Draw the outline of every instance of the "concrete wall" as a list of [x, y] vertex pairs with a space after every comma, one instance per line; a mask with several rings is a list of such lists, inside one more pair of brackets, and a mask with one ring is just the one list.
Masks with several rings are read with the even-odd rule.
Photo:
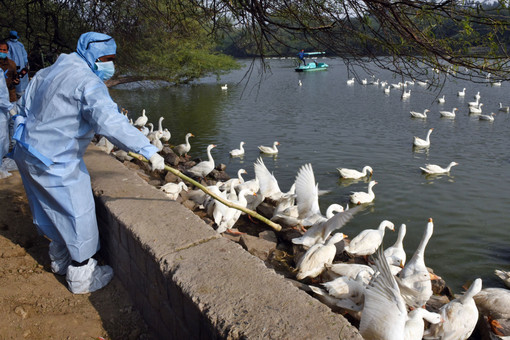
[[112, 157], [91, 146], [87, 152], [85, 160], [91, 176], [101, 234], [102, 250], [117, 276], [124, 284], [147, 323], [163, 339], [362, 339], [358, 332], [340, 315], [331, 312], [329, 308], [284, 280], [282, 276], [267, 268], [261, 260], [251, 255], [237, 244], [222, 237], [190, 211], [178, 203], [168, 200], [163, 193], [148, 184], [133, 171], [128, 169]]

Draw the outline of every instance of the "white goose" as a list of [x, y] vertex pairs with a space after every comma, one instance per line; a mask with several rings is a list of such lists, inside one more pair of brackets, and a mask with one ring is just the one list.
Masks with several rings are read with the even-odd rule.
[[216, 147], [217, 146], [213, 144], [209, 144], [211, 145], [208, 145], [207, 150], [208, 159], [207, 161], [203, 161], [197, 164], [187, 171], [197, 177], [201, 177], [204, 178], [214, 169], [215, 165], [214, 159], [212, 157], [211, 152], [212, 148]]
[[510, 271], [505, 271], [496, 269], [495, 271], [495, 275], [499, 277], [508, 288], [510, 288]]
[[362, 85], [367, 85], [368, 83], [368, 81], [365, 77], [362, 81]]
[[338, 299], [337, 304], [339, 306], [343, 306], [348, 309], [355, 310], [360, 310], [363, 305], [365, 287], [368, 282], [364, 279], [371, 274], [365, 274], [364, 270], [354, 278], [346, 277], [348, 276], [339, 277], [333, 280], [322, 284], [326, 289], [329, 295], [333, 296], [334, 298]]
[[[316, 183], [314, 173], [311, 164], [304, 164], [298, 171], [295, 181], [295, 188], [298, 216], [304, 226], [312, 226], [312, 225], [325, 222], [325, 221], [332, 216], [327, 217], [323, 216], [320, 210], [319, 203], [319, 194], [318, 183]], [[336, 211], [340, 212], [344, 210], [340, 205], [335, 205], [333, 209]]]
[[450, 118], [452, 119], [456, 117], [455, 111], [459, 109], [457, 108], [453, 108], [452, 111], [439, 111], [440, 115], [445, 118]]
[[345, 251], [351, 255], [360, 256], [365, 256], [372, 255], [378, 249], [381, 244], [383, 240], [386, 227], [394, 232], [394, 224], [388, 220], [384, 220], [379, 225], [378, 229], [366, 229], [359, 233], [356, 237], [351, 240], [349, 244], [344, 247]]
[[414, 111], [410, 111], [411, 116], [414, 118], [426, 119], [427, 117], [427, 112], [431, 111], [429, 109], [425, 109], [422, 113]]
[[228, 86], [229, 85], [225, 84], [221, 86], [221, 89], [224, 90], [228, 90]]
[[[159, 139], [162, 139], [163, 141], [163, 137], [167, 138], [167, 136], [164, 129], [163, 131], [162, 122], [164, 119], [164, 117], [160, 117], [159, 119], [158, 126], [158, 133]], [[170, 135], [170, 132], [167, 129], [166, 131], [168, 131], [168, 135]], [[166, 140], [167, 142], [170, 138], [170, 136]]]
[[273, 144], [273, 147], [263, 146], [258, 146], [258, 148], [262, 153], [269, 154], [277, 154], [278, 152], [277, 146], [281, 144], [277, 141], [276, 140]]
[[435, 129], [431, 128], [430, 128], [428, 132], [425, 140], [415, 136], [414, 137], [413, 145], [416, 147], [421, 148], [425, 148], [430, 146], [430, 136], [432, 132]]
[[467, 89], [465, 88], [464, 87], [462, 91], [458, 91], [457, 95], [460, 97], [464, 97], [466, 93], [465, 90]]
[[404, 90], [401, 97], [402, 99], [406, 99], [410, 97], [411, 93], [411, 90], [406, 91]]
[[148, 121], [148, 117], [145, 114], [145, 109], [143, 109], [142, 112], [142, 116], [139, 116], [135, 121], [134, 125], [137, 127], [142, 127], [146, 125]]
[[189, 142], [189, 138], [195, 136], [191, 133], [187, 133], [185, 137], [185, 142], [184, 144], [180, 144], [174, 147], [173, 150], [174, 152], [180, 156], [185, 155], [190, 151], [191, 147], [190, 143]]
[[438, 98], [438, 103], [442, 104], [445, 103], [445, 95], [441, 96], [443, 97]]
[[474, 298], [476, 305], [481, 315], [485, 317], [489, 323], [492, 333], [499, 335], [499, 337], [493, 336], [490, 334], [490, 339], [508, 339], [510, 335], [508, 331], [503, 328], [502, 323], [507, 324], [510, 319], [510, 290], [502, 288], [485, 288], [475, 295]]
[[242, 156], [245, 154], [245, 151], [243, 147], [245, 144], [245, 142], [241, 140], [239, 149], [234, 149], [230, 151], [230, 155], [233, 157], [237, 157]]
[[404, 340], [405, 328], [407, 313], [405, 302], [401, 296], [399, 288], [395, 279], [392, 275], [385, 257], [380, 249], [375, 258], [376, 268], [379, 273], [365, 289], [365, 294], [364, 307], [361, 316], [359, 330], [364, 339], [369, 340]]
[[482, 112], [482, 106], [484, 105], [483, 103], [479, 103], [478, 106], [470, 106], [469, 109], [469, 113], [472, 114], [481, 114]]
[[366, 175], [372, 176], [373, 172], [373, 169], [369, 166], [364, 166], [361, 172], [357, 170], [353, 169], [343, 168], [337, 168], [337, 170], [342, 178], [349, 179], [358, 179], [364, 177], [368, 176]]
[[478, 101], [480, 100], [479, 91], [476, 97], [475, 95], [476, 100], [473, 102], [468, 102], [468, 106], [471, 107], [476, 107], [478, 106], [480, 102]]
[[297, 279], [301, 280], [307, 277], [314, 278], [321, 274], [324, 269], [326, 264], [331, 264], [336, 254], [336, 248], [335, 244], [343, 240], [347, 236], [342, 233], [337, 233], [330, 238], [325, 244], [320, 243], [313, 246], [304, 254], [297, 264], [296, 269], [298, 270]]
[[175, 200], [177, 199], [179, 195], [182, 190], [188, 191], [188, 188], [184, 182], [175, 183], [169, 182], [164, 185], [160, 188], [170, 199]]
[[510, 106], [503, 106], [501, 102], [499, 104], [499, 111], [509, 113], [510, 111]]
[[336, 264], [326, 265], [326, 271], [325, 275], [333, 279], [340, 277], [348, 277], [354, 279], [361, 273], [363, 273], [364, 280], [368, 279], [367, 284], [369, 280], [370, 280], [374, 273], [374, 269], [368, 265], [352, 263], [334, 263]]
[[[235, 187], [239, 186], [240, 184], [244, 184], [245, 182], [244, 178], [242, 176], [243, 174], [247, 174], [247, 172], [246, 170], [241, 168], [241, 169], [238, 170], [236, 178], [232, 178], [223, 183], [222, 183], [219, 185], [220, 189], [225, 189], [229, 188], [232, 183], [233, 183]], [[254, 192], [257, 190], [251, 190]], [[239, 191], [241, 190], [240, 188]]]
[[384, 88], [384, 93], [386, 94], [390, 94], [390, 88], [392, 87], [389, 86]]
[[310, 248], [316, 244], [323, 243], [333, 232], [342, 228], [362, 207], [357, 207], [339, 212], [331, 216], [329, 213], [333, 205], [331, 205], [326, 213], [328, 220], [322, 223], [316, 223], [310, 228], [300, 237], [292, 239], [292, 243], [302, 245], [306, 249]]
[[443, 168], [437, 165], [431, 164], [426, 164], [425, 167], [420, 167], [420, 168], [424, 173], [429, 174], [440, 174], [449, 173], [452, 167], [458, 165], [458, 163], [456, 162], [452, 162], [445, 168]]
[[354, 77], [348, 80], [347, 81], [347, 85], [353, 85], [355, 81], [355, 78]]
[[473, 297], [482, 290], [482, 280], [478, 277], [466, 292], [462, 296], [451, 301], [439, 309], [439, 313], [445, 321], [438, 324], [432, 325], [429, 332], [430, 336], [444, 340], [464, 340], [469, 338], [477, 323], [479, 314]]
[[404, 85], [402, 84], [404, 83], [400, 82], [396, 84], [392, 83], [391, 86], [394, 88], [399, 89]]
[[392, 265], [397, 266], [404, 266], [406, 262], [406, 253], [403, 247], [403, 240], [406, 234], [406, 224], [401, 224], [396, 242], [390, 247], [384, 250], [384, 254], [390, 266]]
[[166, 128], [164, 128], [161, 139], [162, 140], [165, 142], [167, 142], [171, 139], [171, 135], [170, 131]]
[[437, 313], [431, 312], [423, 308], [416, 308], [408, 313], [408, 318], [405, 325], [405, 331], [404, 340], [421, 340], [424, 334], [425, 326], [424, 320], [431, 324], [436, 324], [441, 323], [442, 319], [441, 315]]
[[375, 194], [372, 189], [375, 184], [379, 183], [373, 180], [369, 182], [368, 187], [368, 192], [353, 192], [350, 196], [350, 201], [354, 204], [363, 204], [372, 202], [375, 198]]
[[417, 84], [421, 86], [427, 86], [429, 82], [430, 81], [426, 80], [424, 81], [417, 81]]
[[491, 113], [490, 115], [481, 115], [479, 116], [479, 120], [487, 121], [492, 122], [494, 121], [494, 117], [495, 113]]
[[411, 295], [408, 290], [402, 291], [402, 295], [408, 305], [414, 307], [421, 307], [427, 302], [432, 294], [432, 289], [431, 276], [425, 264], [424, 257], [425, 249], [433, 233], [433, 220], [430, 218], [425, 229], [423, 236], [419, 245], [410, 261], [409, 260], [399, 274], [399, 285], [409, 288], [414, 291]]
[[[217, 222], [218, 227], [216, 231], [219, 233], [227, 232], [235, 234], [240, 233], [232, 230], [233, 227], [240, 217], [242, 212], [240, 210], [232, 208], [227, 208], [227, 210], [222, 217], [218, 224]], [[246, 208], [247, 204], [246, 196], [251, 195], [256, 195], [248, 189], [243, 189], [239, 194], [237, 200], [231, 200], [231, 202], [243, 207]], [[217, 205], [222, 203], [216, 202]]]

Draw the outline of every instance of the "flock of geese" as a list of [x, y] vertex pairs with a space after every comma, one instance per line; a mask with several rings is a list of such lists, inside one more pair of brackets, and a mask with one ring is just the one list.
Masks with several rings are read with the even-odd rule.
[[[359, 331], [365, 339], [407, 340], [412, 339], [467, 339], [473, 332], [480, 314], [488, 320], [493, 334], [510, 334], [510, 306], [510, 290], [499, 288], [482, 288], [482, 281], [478, 277], [464, 294], [434, 310], [427, 304], [432, 296], [432, 280], [440, 279], [428, 270], [425, 264], [425, 249], [433, 234], [434, 224], [432, 218], [428, 220], [420, 244], [408, 262], [403, 244], [407, 225], [400, 225], [397, 241], [384, 251], [382, 245], [386, 229], [394, 231], [396, 226], [390, 221], [384, 219], [376, 229], [365, 229], [349, 241], [339, 230], [369, 203], [376, 199], [372, 188], [378, 183], [370, 179], [367, 192], [352, 192], [349, 198], [352, 206], [330, 205], [324, 215], [319, 209], [319, 197], [324, 191], [319, 190], [311, 164], [305, 164], [298, 170], [294, 183], [288, 192], [282, 192], [275, 177], [265, 165], [260, 156], [254, 164], [255, 177], [247, 181], [242, 177], [248, 172], [241, 168], [235, 178], [208, 186], [209, 190], [227, 200], [253, 210], [264, 201], [271, 203], [274, 208], [271, 220], [284, 226], [306, 230], [301, 236], [291, 239], [296, 249], [295, 261], [296, 279], [311, 282], [307, 287], [321, 300], [332, 308], [348, 314], [359, 321]], [[217, 232], [240, 233], [233, 228], [243, 212], [226, 206], [199, 190], [191, 190], [182, 183], [168, 183], [161, 187], [171, 199], [175, 199], [186, 190], [186, 198], [195, 202], [211, 216], [217, 226]], [[157, 130], [148, 122], [144, 110], [134, 123], [155, 145], [159, 145], [158, 141], [168, 141], [170, 137], [168, 130], [162, 128], [162, 116]], [[211, 143], [207, 148], [207, 160], [200, 162], [187, 170], [190, 175], [204, 179], [216, 166], [210, 150], [217, 146]], [[366, 165], [362, 170], [338, 168], [339, 177], [348, 179], [371, 178], [374, 169]], [[428, 174], [446, 173], [458, 163], [452, 162], [445, 168], [430, 163], [419, 169]], [[177, 155], [186, 157], [191, 148], [189, 138], [194, 136], [188, 132], [185, 143], [172, 148]], [[418, 148], [429, 148], [432, 128], [424, 139], [414, 137], [413, 145]], [[273, 146], [259, 146], [260, 153], [277, 155], [279, 142], [275, 141]], [[352, 259], [358, 257], [359, 261], [333, 263], [340, 250]], [[497, 274], [510, 289], [510, 272], [496, 270]], [[229, 151], [232, 157], [243, 156], [245, 142], [241, 142], [239, 148]], [[423, 113], [411, 112], [412, 117], [426, 119], [427, 109]], [[391, 84], [393, 88], [404, 88], [414, 82]], [[500, 104], [500, 112], [510, 112], [505, 108]], [[410, 96], [410, 90], [404, 90], [405, 96]], [[481, 108], [478, 95], [476, 108]], [[354, 83], [354, 79], [349, 79], [348, 84]], [[465, 95], [465, 88], [458, 95]], [[367, 264], [353, 263], [362, 261]]]

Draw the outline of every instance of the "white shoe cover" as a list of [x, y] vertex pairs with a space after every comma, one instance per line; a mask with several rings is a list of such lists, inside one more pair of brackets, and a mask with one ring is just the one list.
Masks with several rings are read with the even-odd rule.
[[51, 268], [52, 272], [58, 275], [66, 275], [69, 266], [72, 260], [65, 244], [62, 244], [52, 241], [49, 246], [49, 256], [51, 260]]
[[66, 278], [69, 290], [74, 294], [83, 294], [93, 292], [102, 288], [108, 284], [113, 277], [113, 270], [109, 265], [97, 266], [97, 261], [91, 257], [85, 266], [76, 266], [70, 265], [68, 268]]

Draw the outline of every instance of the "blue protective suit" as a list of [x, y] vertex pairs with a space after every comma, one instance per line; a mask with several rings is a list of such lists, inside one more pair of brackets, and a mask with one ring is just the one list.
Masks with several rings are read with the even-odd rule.
[[[27, 53], [25, 49], [23, 44], [16, 39], [8, 39], [7, 44], [9, 45], [9, 49], [7, 57], [12, 60], [16, 63], [18, 73], [23, 69], [27, 67], [28, 62]], [[21, 95], [25, 90], [28, 84], [29, 78], [28, 74], [24, 74], [26, 75], [22, 77], [22, 79], [20, 75], [20, 83], [16, 87], [16, 92]]]
[[9, 147], [9, 116], [10, 118], [9, 110], [13, 107], [13, 103], [9, 102], [9, 94], [5, 79], [6, 78], [0, 75], [0, 164], [1, 166], [3, 157], [7, 154]]
[[95, 132], [105, 136], [112, 142], [123, 149], [138, 152], [148, 159], [158, 150], [145, 136], [127, 121], [111, 98], [105, 85], [93, 71], [94, 63], [97, 58], [105, 55], [116, 54], [116, 45], [112, 38], [104, 34], [89, 32], [80, 37], [76, 53], [62, 54], [53, 65], [38, 72], [29, 83], [25, 93], [18, 102], [19, 117], [17, 117], [15, 131], [13, 138], [17, 141], [14, 153], [14, 158], [18, 166], [28, 198], [34, 221], [39, 230], [55, 242], [65, 243], [73, 260], [83, 262], [96, 253], [99, 248], [99, 241], [95, 209], [89, 175], [82, 158]]

